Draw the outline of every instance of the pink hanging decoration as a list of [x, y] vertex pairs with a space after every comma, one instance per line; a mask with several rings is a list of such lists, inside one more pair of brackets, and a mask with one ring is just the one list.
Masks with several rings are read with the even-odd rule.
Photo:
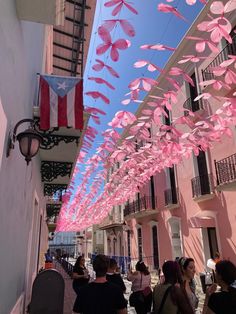
[[112, 0], [107, 2], [103, 5], [106, 7], [110, 7], [115, 6], [115, 7], [112, 12], [112, 15], [115, 16], [120, 12], [123, 6], [124, 6], [132, 12], [132, 13], [137, 14], [139, 13], [127, 2], [129, 1], [123, 0]]
[[197, 52], [204, 52], [206, 47], [207, 46], [208, 46], [210, 50], [214, 53], [219, 53], [219, 49], [218, 48], [215, 44], [208, 40], [198, 37], [190, 36], [186, 36], [185, 39], [188, 39], [198, 41], [196, 44], [195, 48]]
[[110, 100], [104, 95], [101, 93], [97, 91], [91, 91], [84, 93], [88, 96], [90, 96], [95, 99], [101, 98], [106, 104], [110, 104]]
[[147, 65], [147, 67], [148, 71], [152, 72], [156, 71], [163, 72], [163, 69], [159, 67], [152, 63], [149, 62], [151, 61], [144, 60], [140, 60], [136, 62], [135, 61], [134, 66], [135, 68], [139, 68], [143, 67]]
[[162, 3], [161, 2], [158, 6], [158, 11], [166, 13], [171, 13], [175, 15], [175, 16], [184, 20], [187, 21], [184, 16], [180, 14], [178, 10], [174, 7], [170, 5]]
[[153, 86], [157, 85], [157, 81], [153, 79], [145, 77], [141, 77], [134, 80], [129, 84], [129, 88], [132, 90], [137, 90], [142, 84], [143, 90], [148, 91], [150, 91], [152, 87]]
[[119, 78], [119, 74], [111, 67], [107, 65], [102, 61], [98, 59], [94, 60], [98, 63], [94, 65], [93, 64], [92, 69], [96, 71], [100, 71], [104, 68], [106, 68], [112, 76], [117, 77], [115, 78]]
[[101, 78], [97, 77], [88, 77], [89, 80], [92, 80], [99, 84], [104, 84], [108, 87], [113, 90], [115, 90], [115, 87], [105, 80]]
[[205, 59], [207, 58], [205, 57], [203, 57], [195, 55], [186, 55], [184, 56], [183, 54], [183, 59], [177, 62], [180, 64], [183, 64], [190, 61], [194, 63], [198, 63], [200, 60]]
[[170, 47], [166, 45], [160, 44], [153, 44], [155, 45], [148, 44], [150, 45], [145, 44], [147, 45], [143, 45], [139, 48], [144, 49], [148, 49], [161, 51], [165, 50], [174, 51], [176, 50], [176, 48]]
[[183, 79], [189, 83], [193, 86], [194, 86], [193, 80], [191, 78], [188, 74], [181, 69], [177, 67], [172, 67], [170, 71], [169, 70], [169, 75], [176, 76], [183, 76]]
[[[115, 116], [109, 124], [113, 127], [122, 128], [128, 126], [126, 138], [119, 142], [120, 135], [115, 129], [109, 129], [103, 132], [104, 141], [97, 149], [94, 155], [85, 161], [86, 153], [89, 149], [97, 134], [97, 130], [89, 126], [85, 132], [83, 146], [86, 151], [80, 151], [78, 161], [87, 163], [79, 185], [75, 187], [75, 175], [80, 171], [77, 165], [68, 192], [63, 198], [63, 203], [57, 223], [57, 231], [76, 231], [85, 229], [95, 223], [99, 223], [106, 217], [113, 206], [122, 204], [128, 199], [132, 200], [141, 187], [148, 182], [151, 176], [166, 167], [171, 167], [186, 158], [190, 158], [193, 152], [198, 157], [200, 147], [204, 151], [211, 147], [213, 142], [220, 141], [223, 135], [233, 137], [230, 127], [236, 124], [236, 95], [231, 86], [236, 83], [236, 75], [234, 71], [236, 56], [229, 56], [229, 60], [222, 62], [219, 66], [211, 68], [216, 79], [202, 82], [199, 84], [205, 86], [211, 85], [215, 91], [223, 89], [231, 96], [220, 96], [214, 91], [205, 92], [196, 97], [195, 101], [201, 99], [206, 100], [212, 97], [220, 104], [215, 112], [209, 116], [202, 116], [196, 112], [189, 111], [189, 116], [182, 116], [175, 118], [170, 126], [162, 124], [162, 115], [167, 116], [165, 109], [171, 110], [173, 105], [177, 104], [177, 92], [181, 86], [178, 81], [169, 76], [165, 77], [171, 88], [162, 91], [157, 95], [148, 95], [153, 100], [147, 102], [147, 106], [142, 111], [142, 116], [137, 117], [131, 113], [126, 111], [117, 112]], [[198, 27], [203, 31], [213, 34], [214, 38], [227, 37], [229, 29], [224, 29], [217, 19], [212, 18], [210, 22], [204, 22]], [[146, 78], [139, 78], [132, 81], [129, 86], [131, 90], [130, 94], [134, 101], [138, 101], [138, 94], [140, 90], [149, 91], [156, 81]], [[221, 17], [235, 8], [235, 1], [230, 1], [224, 6], [216, 1], [211, 4], [211, 14], [221, 14]], [[204, 52], [206, 45], [215, 53], [217, 46], [210, 41], [197, 37], [188, 38], [197, 42], [196, 52]], [[172, 76], [180, 76], [193, 86], [193, 82], [187, 73], [181, 68], [173, 66], [168, 74]], [[89, 107], [85, 110], [92, 115], [96, 122], [100, 122], [97, 115], [106, 113], [98, 108]], [[112, 173], [102, 192], [103, 183], [107, 176], [107, 172], [116, 162], [120, 162], [120, 167]], [[192, 55], [183, 56], [179, 63], [191, 62], [200, 57]], [[136, 67], [149, 66], [153, 69], [153, 65], [144, 59], [136, 62]], [[108, 66], [98, 59], [94, 71], [99, 71]], [[148, 129], [153, 121], [157, 124], [157, 128], [152, 133], [151, 139]], [[107, 2], [107, 6], [119, 5], [125, 1], [116, 0]], [[143, 146], [137, 149], [135, 141], [144, 141]], [[99, 84], [107, 84], [98, 78], [91, 78], [95, 81], [98, 79]], [[187, 0], [188, 4], [194, 4], [195, 1]], [[215, 26], [209, 25], [212, 21]], [[94, 177], [91, 185], [91, 177]], [[95, 94], [96, 98], [100, 94]], [[228, 23], [225, 21], [226, 28]]]
[[99, 27], [98, 33], [104, 43], [99, 45], [96, 49], [96, 53], [97, 55], [101, 55], [105, 53], [107, 50], [111, 48], [110, 55], [111, 59], [115, 62], [117, 62], [119, 59], [119, 54], [118, 50], [124, 50], [128, 48], [131, 44], [130, 41], [123, 39], [119, 39], [112, 43], [112, 40], [110, 34], [105, 28], [101, 27]]
[[114, 128], [121, 128], [125, 127], [130, 124], [131, 124], [138, 119], [136, 117], [133, 113], [125, 111], [118, 111], [113, 119], [108, 125], [112, 126]]
[[89, 112], [88, 113], [97, 115], [98, 114], [106, 115], [106, 113], [102, 110], [97, 108], [91, 107], [86, 107], [85, 110], [85, 112]]
[[123, 19], [115, 19], [113, 20], [105, 20], [101, 27], [103, 27], [110, 32], [112, 31], [117, 23], [119, 23], [121, 27], [127, 36], [134, 37], [135, 35], [135, 30], [134, 28], [127, 20]]

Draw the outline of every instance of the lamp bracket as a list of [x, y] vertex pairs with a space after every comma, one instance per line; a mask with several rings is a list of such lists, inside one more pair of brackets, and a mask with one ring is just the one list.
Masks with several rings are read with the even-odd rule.
[[40, 127], [40, 122], [39, 118], [35, 117], [34, 120], [34, 128], [43, 138], [43, 140], [41, 144], [40, 145], [40, 149], [46, 150], [50, 150], [51, 149], [55, 146], [58, 146], [61, 141], [62, 143], [62, 141], [67, 144], [69, 143], [76, 142], [74, 143], [78, 146], [79, 145], [80, 135], [76, 136], [64, 135], [60, 134], [56, 134], [54, 133], [59, 131], [59, 127], [53, 127], [48, 130], [41, 130]]

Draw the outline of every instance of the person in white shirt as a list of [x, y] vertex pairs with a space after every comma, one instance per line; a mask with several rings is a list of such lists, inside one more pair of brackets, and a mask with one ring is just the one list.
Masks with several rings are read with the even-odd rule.
[[151, 277], [150, 273], [147, 268], [147, 267], [143, 261], [138, 261], [135, 267], [136, 271], [132, 272], [131, 269], [128, 274], [127, 279], [132, 282], [131, 291], [133, 292], [130, 297], [129, 301], [131, 306], [134, 306], [137, 314], [146, 314], [151, 311], [152, 299], [151, 281]]

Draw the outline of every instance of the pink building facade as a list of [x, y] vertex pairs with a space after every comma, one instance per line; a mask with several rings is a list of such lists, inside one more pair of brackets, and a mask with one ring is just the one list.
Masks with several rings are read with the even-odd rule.
[[[134, 200], [130, 200], [124, 206], [124, 219], [126, 223], [125, 248], [125, 255], [129, 256], [135, 261], [141, 258], [153, 269], [160, 267], [165, 260], [172, 259], [183, 256], [193, 257], [196, 263], [196, 267], [199, 272], [206, 269], [207, 260], [214, 257], [215, 253], [219, 251], [222, 257], [231, 260], [236, 264], [236, 217], [235, 213], [236, 203], [236, 129], [231, 127], [232, 137], [223, 136], [219, 142], [213, 142], [211, 148], [206, 151], [200, 150], [199, 156], [193, 155], [171, 168], [167, 168], [151, 177], [149, 183], [142, 187]], [[232, 45], [222, 40], [219, 46], [220, 54], [214, 54], [207, 50], [205, 55], [207, 58], [197, 63], [189, 63], [182, 65], [177, 63], [183, 55], [190, 55], [195, 54], [195, 42], [184, 39], [170, 58], [164, 70], [169, 71], [172, 66], [182, 67], [189, 75], [195, 83], [195, 88], [184, 81], [178, 95], [178, 103], [174, 106], [171, 113], [167, 111], [169, 118], [163, 118], [163, 124], [170, 125], [173, 120], [182, 116], [187, 116], [195, 123], [215, 112], [223, 104], [212, 97], [207, 101], [203, 100], [193, 101], [200, 93], [213, 91], [210, 86], [206, 87], [199, 82], [214, 79], [211, 68], [228, 59], [228, 55], [236, 55], [236, 33], [232, 31]], [[205, 19], [212, 1], [209, 2], [188, 31], [187, 36], [201, 37], [202, 33], [197, 30], [197, 25]], [[161, 73], [157, 80], [160, 89], [169, 90], [168, 83]], [[214, 96], [218, 95], [231, 97], [236, 88], [234, 84], [231, 92], [222, 89], [218, 92], [214, 90]], [[186, 108], [198, 114], [198, 118], [189, 117]], [[230, 19], [234, 30], [236, 23], [236, 17], [232, 13]], [[153, 124], [150, 131], [151, 136], [157, 131], [158, 127]], [[144, 109], [149, 96], [147, 96], [141, 105], [141, 109]], [[158, 90], [150, 92], [158, 96]], [[141, 112], [140, 107], [137, 114]]]

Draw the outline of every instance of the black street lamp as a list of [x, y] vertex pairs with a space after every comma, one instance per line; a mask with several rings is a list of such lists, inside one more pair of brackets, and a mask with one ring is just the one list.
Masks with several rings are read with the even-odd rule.
[[[19, 146], [21, 153], [25, 158], [27, 165], [28, 165], [31, 160], [31, 158], [35, 156], [38, 152], [41, 142], [42, 144], [43, 138], [38, 132], [33, 129], [34, 121], [33, 119], [22, 119], [15, 125], [12, 136], [9, 136], [8, 142], [7, 153], [7, 157], [9, 157], [11, 148], [12, 149], [14, 149], [16, 139], [17, 140], [19, 141]], [[16, 133], [18, 127], [22, 124], [27, 122], [31, 123], [30, 124], [30, 127], [17, 135]]]

